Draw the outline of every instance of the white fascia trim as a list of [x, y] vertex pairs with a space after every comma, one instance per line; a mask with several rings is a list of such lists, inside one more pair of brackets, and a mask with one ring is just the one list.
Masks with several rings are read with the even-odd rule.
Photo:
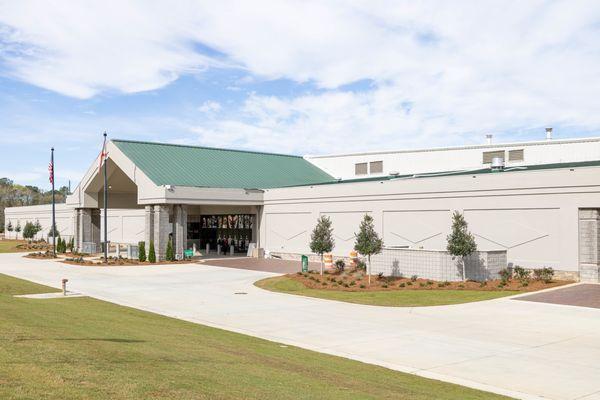
[[325, 155], [306, 155], [303, 157], [307, 160], [326, 158], [331, 158], [353, 156], [364, 156], [390, 154], [399, 154], [412, 153], [427, 152], [476, 149], [491, 149], [513, 147], [552, 145], [576, 143], [595, 142], [600, 142], [600, 137], [590, 137], [586, 138], [557, 139], [519, 142], [497, 143], [476, 145], [469, 145], [445, 147], [440, 147], [402, 150], [386, 150], [367, 152], [345, 153], [341, 153]]

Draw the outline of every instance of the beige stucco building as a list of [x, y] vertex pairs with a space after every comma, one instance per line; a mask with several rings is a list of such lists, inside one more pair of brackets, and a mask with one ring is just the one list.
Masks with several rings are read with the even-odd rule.
[[[387, 247], [444, 250], [453, 212], [458, 209], [464, 215], [481, 251], [505, 250], [508, 264], [534, 268], [549, 266], [566, 275], [597, 283], [600, 259], [600, 139], [528, 142], [524, 144], [470, 146], [470, 161], [457, 159], [458, 168], [417, 173], [419, 158], [413, 155], [410, 171], [391, 171], [377, 153], [356, 155], [336, 155], [333, 164], [325, 156], [318, 159], [252, 152], [115, 140], [108, 144], [108, 171], [109, 192], [108, 237], [112, 243], [134, 244], [153, 241], [161, 258], [170, 236], [179, 255], [188, 247], [205, 251], [207, 244], [213, 252], [225, 240], [235, 251], [245, 252], [251, 243], [271, 255], [290, 257], [308, 253], [310, 234], [319, 215], [327, 215], [332, 219], [336, 244], [333, 254], [346, 257], [354, 245], [354, 234], [364, 213], [370, 214]], [[74, 236], [78, 247], [91, 242], [101, 248], [101, 207], [103, 203], [103, 177], [95, 161], [65, 204], [57, 207], [57, 227], [62, 236]], [[49, 206], [6, 208], [5, 219], [13, 224], [38, 220], [48, 230], [50, 226]], [[433, 149], [445, 161], [466, 155], [463, 148]], [[334, 177], [331, 169], [320, 164], [336, 165], [339, 171], [352, 171], [360, 176]], [[535, 156], [528, 164], [528, 152], [544, 154], [544, 146], [558, 155], [553, 159]], [[421, 149], [424, 164], [434, 156]], [[587, 150], [578, 152], [578, 146], [584, 146]]]

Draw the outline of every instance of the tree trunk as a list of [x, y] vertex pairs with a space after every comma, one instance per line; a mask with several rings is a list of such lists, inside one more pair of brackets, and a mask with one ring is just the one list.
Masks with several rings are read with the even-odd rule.
[[370, 285], [371, 281], [371, 267], [370, 256], [369, 254], [367, 258], [368, 260], [367, 268], [368, 280], [368, 285]]
[[320, 274], [322, 277], [323, 273], [323, 254], [320, 255], [321, 260], [320, 265]]

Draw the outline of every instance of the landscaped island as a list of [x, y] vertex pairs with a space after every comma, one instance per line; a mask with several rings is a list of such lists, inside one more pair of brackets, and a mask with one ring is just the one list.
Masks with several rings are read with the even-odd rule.
[[448, 305], [493, 299], [572, 283], [568, 281], [556, 281], [552, 279], [552, 271], [548, 269], [541, 269], [534, 272], [516, 268], [516, 273], [513, 269], [503, 271], [501, 279], [478, 282], [473, 281], [459, 282], [439, 282], [414, 276], [410, 277], [396, 277], [372, 276], [370, 285], [367, 275], [360, 269], [328, 271], [322, 275], [315, 271], [287, 275], [260, 280], [254, 284], [261, 288], [272, 291], [369, 305], [407, 307]]

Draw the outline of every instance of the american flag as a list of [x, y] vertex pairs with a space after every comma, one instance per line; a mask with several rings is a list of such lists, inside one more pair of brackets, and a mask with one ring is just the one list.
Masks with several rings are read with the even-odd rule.
[[108, 153], [106, 150], [106, 136], [104, 136], [104, 140], [101, 152], [99, 158], [99, 170], [102, 166], [104, 160], [105, 161], [107, 158]]
[[51, 160], [48, 166], [49, 177], [49, 181], [52, 185], [54, 182], [54, 168], [53, 161]]

